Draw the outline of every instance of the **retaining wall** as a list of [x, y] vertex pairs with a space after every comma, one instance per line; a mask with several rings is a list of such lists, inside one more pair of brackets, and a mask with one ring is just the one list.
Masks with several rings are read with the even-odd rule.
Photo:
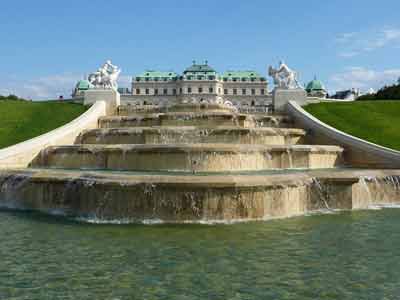
[[67, 124], [50, 132], [24, 142], [0, 150], [0, 169], [21, 168], [27, 167], [30, 163], [38, 154], [41, 150], [49, 146], [60, 145], [66, 145], [73, 144], [78, 135], [85, 129], [92, 129], [98, 127], [98, 118], [106, 115], [106, 103], [103, 101], [97, 101], [91, 108], [79, 117]]
[[400, 168], [400, 151], [395, 150], [372, 143], [345, 133], [330, 126], [322, 122], [307, 112], [298, 104], [294, 101], [289, 101], [287, 108], [288, 114], [291, 115], [294, 119], [296, 126], [307, 130], [307, 137], [311, 143], [317, 144], [340, 145], [345, 149], [344, 156], [345, 162], [353, 167], [380, 168]]

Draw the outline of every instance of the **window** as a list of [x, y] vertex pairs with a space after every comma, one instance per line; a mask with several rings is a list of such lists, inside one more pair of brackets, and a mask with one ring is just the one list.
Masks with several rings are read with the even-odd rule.
[[203, 88], [201, 87], [198, 88], [198, 93], [201, 93], [199, 94], [203, 93]]
[[149, 78], [147, 77], [146, 76], [145, 81], [149, 81]]
[[234, 83], [235, 82], [238, 80], [235, 78], [232, 79]]
[[211, 80], [215, 80], [215, 76], [208, 76], [208, 79]]
[[145, 92], [146, 95], [149, 95], [149, 89], [146, 89]]
[[140, 89], [136, 89], [136, 94], [139, 95], [140, 93]]
[[228, 89], [224, 89], [224, 94], [227, 95], [228, 93]]
[[156, 77], [155, 76], [154, 81], [158, 81], [159, 79], [160, 78]]
[[173, 95], [176, 95], [177, 91], [176, 89], [173, 89]]
[[180, 94], [184, 93], [183, 92], [182, 88], [180, 88], [179, 91]]
[[197, 79], [199, 80], [203, 80], [204, 78], [204, 76], [198, 76]]
[[263, 89], [261, 89], [261, 95], [264, 95], [265, 94], [265, 90]]
[[218, 88], [218, 94], [221, 94], [221, 88]]
[[209, 93], [213, 93], [214, 91], [213, 87], [209, 87]]
[[233, 94], [236, 95], [237, 95], [237, 89], [235, 89], [237, 88], [233, 89]]
[[242, 89], [242, 95], [246, 95], [246, 89]]
[[136, 81], [140, 81], [142, 79], [140, 77], [136, 77]]
[[168, 89], [163, 89], [163, 94], [166, 95], [168, 94]]
[[154, 95], [158, 95], [158, 89], [154, 89]]
[[188, 94], [192, 93], [192, 88], [190, 87], [187, 88], [187, 92]]
[[228, 80], [227, 76], [226, 78], [225, 76], [223, 79], [224, 82], [227, 82]]
[[252, 89], [251, 92], [252, 95], [255, 95], [256, 94], [256, 90], [254, 89]]

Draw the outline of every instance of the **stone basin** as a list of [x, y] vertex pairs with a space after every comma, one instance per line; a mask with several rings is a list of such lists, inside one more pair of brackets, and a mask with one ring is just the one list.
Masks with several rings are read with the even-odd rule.
[[158, 220], [168, 222], [237, 221], [262, 220], [300, 215], [322, 209], [359, 209], [381, 204], [398, 203], [400, 198], [399, 180], [400, 170], [359, 170], [343, 169], [332, 171], [287, 172], [283, 174], [221, 175], [200, 176], [196, 175], [160, 175], [86, 171], [25, 169], [4, 171], [0, 172], [0, 206], [24, 209], [33, 209], [45, 212], [63, 213], [67, 215], [94, 218], [101, 220], [129, 220], [135, 222], [147, 220]]
[[270, 169], [301, 168], [332, 168], [338, 166], [342, 163], [342, 148], [335, 146], [298, 145], [280, 146], [225, 144], [163, 144], [147, 145], [140, 144], [136, 145], [85, 145], [57, 146], [49, 147], [42, 151], [32, 163], [32, 167], [41, 167], [75, 169], [96, 169], [119, 170], [154, 171], [214, 172], [252, 171]]
[[220, 143], [243, 144], [282, 145], [298, 144], [302, 142], [305, 135], [305, 130], [291, 128], [287, 129], [283, 128], [243, 128], [230, 126], [224, 126], [203, 128], [199, 128], [191, 126], [180, 127], [168, 126], [162, 127], [147, 127], [125, 128], [109, 128], [90, 130], [85, 131], [77, 138], [76, 144], [164, 144], [187, 143]]
[[121, 116], [135, 115], [140, 114], [156, 113], [179, 112], [216, 112], [214, 113], [221, 112], [236, 112], [235, 108], [229, 106], [217, 104], [201, 104], [197, 103], [195, 104], [180, 104], [172, 106], [158, 107], [141, 106], [131, 105], [127, 105], [119, 106], [117, 110], [117, 114]]

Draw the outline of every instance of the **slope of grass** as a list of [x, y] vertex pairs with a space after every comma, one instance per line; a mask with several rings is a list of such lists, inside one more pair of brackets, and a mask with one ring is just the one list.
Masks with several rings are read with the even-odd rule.
[[82, 114], [86, 109], [83, 105], [53, 101], [41, 102], [15, 101], [10, 100], [0, 100], [0, 149], [29, 139], [50, 131], [67, 123]]
[[304, 109], [322, 121], [338, 129], [347, 133], [380, 145], [395, 149], [400, 151], [400, 101], [356, 101], [358, 102], [335, 103], [320, 103], [307, 105]]

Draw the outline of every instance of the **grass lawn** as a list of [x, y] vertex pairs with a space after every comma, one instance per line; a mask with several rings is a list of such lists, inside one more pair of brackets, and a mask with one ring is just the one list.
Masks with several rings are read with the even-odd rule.
[[74, 119], [86, 111], [86, 108], [82, 105], [70, 103], [64, 103], [55, 101], [37, 102], [2, 100], [0, 102], [0, 149], [29, 139], [50, 131], [65, 124]]
[[342, 131], [377, 144], [398, 150], [400, 150], [400, 101], [355, 101], [357, 102], [335, 103], [326, 103], [310, 104], [305, 107], [305, 110], [324, 122]]

